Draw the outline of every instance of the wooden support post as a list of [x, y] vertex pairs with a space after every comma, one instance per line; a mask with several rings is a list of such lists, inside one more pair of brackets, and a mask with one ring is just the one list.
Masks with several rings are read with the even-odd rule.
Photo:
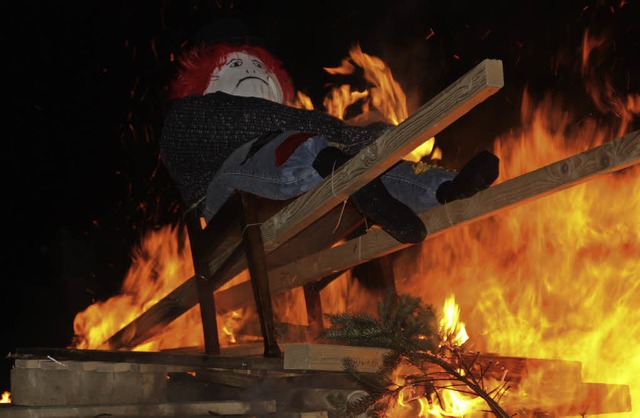
[[264, 249], [260, 232], [260, 228], [255, 199], [255, 195], [245, 192], [241, 192], [243, 219], [242, 223], [243, 231], [243, 240], [247, 257], [247, 262], [249, 269], [255, 302], [261, 326], [265, 348], [264, 353], [265, 357], [280, 357], [281, 353], [277, 343], [271, 298], [271, 293], [269, 287], [269, 280]]
[[192, 258], [194, 266], [201, 317], [206, 354], [220, 354], [220, 346], [217, 325], [217, 318], [213, 293], [212, 281], [210, 279], [211, 273], [203, 257], [203, 246], [205, 245], [202, 228], [200, 224], [200, 220], [194, 210], [185, 214], [185, 220], [192, 250]]
[[365, 286], [368, 290], [373, 290], [381, 294], [387, 291], [396, 292], [395, 282], [391, 257], [391, 255], [387, 255], [376, 259], [373, 259], [365, 263], [359, 264], [352, 269], [352, 276], [357, 278], [359, 282]]
[[320, 294], [313, 284], [308, 284], [303, 287], [310, 334], [315, 337], [320, 336], [324, 328], [323, 323], [323, 314]]
[[213, 290], [210, 281], [201, 275], [197, 275], [196, 279], [202, 324], [205, 348], [205, 352], [208, 354], [220, 354], [220, 349], [219, 338], [217, 328], [217, 320], [215, 308], [215, 303], [213, 295]]

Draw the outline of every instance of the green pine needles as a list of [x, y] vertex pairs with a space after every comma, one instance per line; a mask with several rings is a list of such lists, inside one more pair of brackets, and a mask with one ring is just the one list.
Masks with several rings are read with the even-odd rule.
[[354, 360], [348, 357], [344, 361], [344, 371], [368, 394], [350, 401], [343, 395], [328, 398], [340, 418], [352, 418], [365, 414], [372, 417], [382, 417], [399, 403], [420, 408], [446, 409], [443, 392], [451, 391], [482, 399], [486, 405], [486, 411], [502, 418], [510, 417], [497, 403], [508, 388], [508, 382], [503, 382], [489, 390], [485, 387], [484, 377], [488, 367], [484, 367], [476, 362], [477, 356], [469, 356], [459, 347], [441, 344], [441, 338], [438, 334], [437, 320], [432, 306], [425, 304], [420, 298], [407, 295], [398, 295], [390, 290], [378, 304], [378, 319], [362, 314], [346, 314], [328, 315], [332, 325], [325, 333], [326, 338], [342, 344], [365, 347], [389, 348], [389, 352], [383, 357], [381, 365], [376, 373], [362, 373], [358, 371]]

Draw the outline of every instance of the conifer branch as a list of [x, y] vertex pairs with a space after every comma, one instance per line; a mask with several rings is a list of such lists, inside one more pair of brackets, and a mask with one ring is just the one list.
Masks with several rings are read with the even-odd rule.
[[[487, 405], [490, 413], [500, 418], [510, 418], [498, 402], [508, 388], [508, 380], [487, 392], [485, 388], [485, 376], [490, 365], [484, 366], [478, 363], [476, 354], [470, 361], [464, 357], [461, 348], [448, 343], [442, 346], [436, 325], [436, 317], [432, 307], [423, 303], [420, 298], [387, 292], [383, 301], [378, 303], [378, 318], [360, 314], [348, 314], [328, 315], [332, 325], [324, 334], [328, 339], [350, 345], [386, 348], [391, 349], [383, 358], [377, 373], [359, 373], [353, 359], [347, 358], [343, 361], [344, 370], [368, 395], [351, 402], [344, 397], [334, 397], [329, 399], [340, 417], [352, 418], [365, 412], [371, 416], [384, 416], [385, 412], [394, 407], [401, 395], [412, 394], [411, 400], [424, 397], [429, 403], [435, 402], [444, 410], [443, 389], [480, 397]], [[395, 383], [392, 377], [397, 368], [403, 364], [408, 366], [417, 373], [404, 376], [404, 383]]]

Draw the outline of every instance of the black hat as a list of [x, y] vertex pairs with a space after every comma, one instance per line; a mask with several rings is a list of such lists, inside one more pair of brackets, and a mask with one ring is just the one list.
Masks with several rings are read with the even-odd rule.
[[207, 24], [197, 31], [192, 40], [195, 46], [200, 44], [211, 45], [221, 42], [237, 45], [248, 44], [258, 46], [265, 46], [262, 39], [251, 34], [247, 25], [239, 16], [232, 15], [230, 16], [219, 16], [214, 18]]

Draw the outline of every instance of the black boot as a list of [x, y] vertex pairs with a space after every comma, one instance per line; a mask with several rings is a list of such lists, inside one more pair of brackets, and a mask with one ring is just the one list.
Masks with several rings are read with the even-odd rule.
[[[396, 240], [402, 243], [417, 243], [423, 241], [427, 234], [426, 227], [420, 218], [406, 205], [393, 197], [387, 190], [380, 178], [378, 177], [367, 184], [349, 197], [359, 211], [371, 221], [379, 226]], [[323, 177], [328, 177], [339, 167], [349, 160], [350, 156], [335, 147], [328, 147], [320, 151], [313, 164], [314, 169]]]
[[497, 179], [499, 172], [499, 158], [495, 155], [487, 151], [483, 151], [475, 156], [465, 164], [453, 180], [444, 182], [439, 186], [436, 192], [436, 197], [439, 203], [444, 204], [456, 200], [470, 197], [479, 192], [487, 188]]

